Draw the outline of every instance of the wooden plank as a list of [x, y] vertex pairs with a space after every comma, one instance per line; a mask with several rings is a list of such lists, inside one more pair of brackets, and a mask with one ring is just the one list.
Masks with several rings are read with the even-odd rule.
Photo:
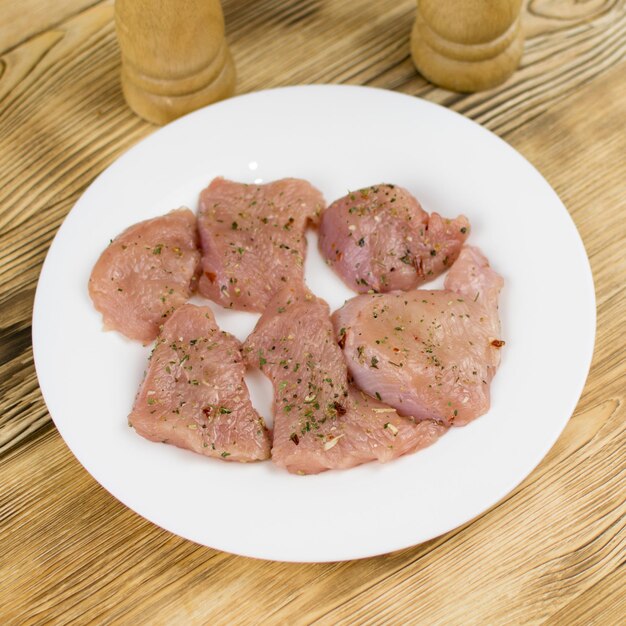
[[[76, 199], [100, 171], [153, 128], [131, 114], [124, 103], [118, 83], [119, 62], [109, 1], [84, 10], [82, 0], [63, 0], [56, 5], [73, 17], [42, 33], [56, 19], [46, 12], [47, 25], [15, 28], [23, 41], [0, 58], [0, 459], [0, 597], [11, 599], [0, 608], [3, 624], [90, 622], [135, 623], [209, 622], [213, 624], [264, 623], [505, 623], [612, 623], [619, 616], [624, 546], [624, 353], [622, 321], [626, 312], [623, 220], [626, 140], [622, 129], [626, 99], [626, 20], [623, 0], [572, 3], [567, 0], [532, 0], [525, 16], [527, 40], [522, 68], [498, 90], [465, 96], [434, 88], [416, 74], [408, 55], [408, 38], [414, 14], [414, 0], [346, 3], [316, 0], [224, 1], [228, 35], [239, 72], [239, 93], [276, 85], [315, 82], [346, 82], [392, 88], [453, 107], [502, 135], [533, 162], [561, 195], [580, 230], [592, 263], [598, 300], [598, 337], [590, 378], [576, 413], [550, 455], [516, 492], [473, 523], [421, 546], [382, 557], [349, 563], [306, 565], [272, 563], [236, 557], [191, 544], [153, 526], [121, 505], [86, 475], [51, 425], [37, 386], [30, 345], [30, 319], [36, 279], [51, 238]], [[54, 4], [48, 0], [25, 0], [42, 7]]]
[[0, 54], [26, 40], [36, 34], [49, 29], [58, 23], [94, 4], [94, 0], [18, 0], [0, 0], [0, 14], [3, 18], [0, 22]]
[[564, 624], [571, 626], [605, 626], [609, 624], [623, 624], [626, 613], [626, 567], [622, 564], [621, 566], [573, 600], [562, 609], [553, 615], [545, 622], [545, 626], [558, 626]]

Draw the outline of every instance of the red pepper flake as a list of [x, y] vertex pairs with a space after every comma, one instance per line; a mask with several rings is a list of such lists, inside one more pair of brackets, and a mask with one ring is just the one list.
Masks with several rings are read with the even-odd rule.
[[334, 408], [339, 416], [345, 415], [347, 411], [346, 411], [345, 407], [338, 402], [335, 401], [333, 405]]
[[495, 340], [491, 341], [491, 344], [493, 347], [500, 348], [505, 345], [505, 341], [497, 339], [493, 339]]

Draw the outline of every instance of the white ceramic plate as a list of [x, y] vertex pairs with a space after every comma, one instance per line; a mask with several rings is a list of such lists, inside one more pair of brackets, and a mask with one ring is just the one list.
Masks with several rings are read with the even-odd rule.
[[[243, 555], [284, 561], [334, 561], [377, 555], [423, 542], [463, 524], [499, 501], [529, 474], [555, 442], [575, 407], [588, 372], [595, 335], [595, 301], [591, 273], [583, 244], [563, 204], [541, 175], [506, 143], [468, 119], [425, 101], [388, 91], [346, 86], [312, 86], [278, 89], [242, 96], [199, 110], [155, 132], [116, 161], [88, 189], [69, 214], [50, 248], [37, 288], [33, 324], [35, 359], [42, 392], [56, 426], [79, 461], [107, 490], [133, 510], [163, 528], [201, 544]], [[149, 349], [102, 330], [100, 315], [91, 306], [86, 287], [92, 266], [108, 241], [127, 226], [184, 204], [195, 209], [199, 192], [216, 174], [251, 183], [290, 176], [306, 178], [321, 189], [329, 202], [353, 189], [379, 182], [392, 182], [411, 189], [427, 209], [447, 215], [466, 214], [472, 223], [471, 243], [480, 246], [507, 282], [500, 301], [505, 342], [502, 364], [492, 386], [492, 409], [466, 428], [453, 429], [432, 447], [384, 465], [372, 463], [346, 471], [331, 471], [313, 477], [292, 476], [268, 463], [242, 465], [223, 462], [144, 440], [128, 427], [126, 418], [143, 373]], [[320, 259], [312, 232], [305, 274], [310, 288], [336, 308], [351, 294]], [[226, 311], [214, 304], [219, 324], [244, 339], [258, 316]], [[258, 374], [250, 382], [254, 403], [267, 416], [270, 397], [267, 383]]]

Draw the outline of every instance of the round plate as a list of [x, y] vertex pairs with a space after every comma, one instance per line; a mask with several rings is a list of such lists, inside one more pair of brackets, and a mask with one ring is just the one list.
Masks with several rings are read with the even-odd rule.
[[[192, 541], [237, 554], [275, 560], [323, 562], [368, 557], [411, 546], [446, 532], [474, 518], [504, 497], [532, 471], [556, 440], [574, 409], [588, 373], [595, 335], [595, 303], [592, 277], [584, 247], [569, 214], [551, 187], [529, 163], [502, 140], [459, 114], [419, 99], [387, 91], [349, 86], [309, 86], [270, 90], [234, 98], [197, 111], [161, 129], [128, 151], [94, 181], [72, 210], [53, 241], [42, 271], [35, 299], [33, 334], [36, 367], [43, 395], [58, 430], [83, 466], [116, 498], [155, 524]], [[480, 246], [506, 282], [500, 305], [505, 347], [501, 367], [492, 383], [492, 410], [465, 428], [453, 429], [430, 448], [383, 465], [374, 462], [349, 470], [302, 477], [277, 469], [271, 462], [245, 465], [220, 461], [142, 439], [126, 423], [150, 350], [102, 329], [101, 316], [93, 309], [86, 289], [90, 271], [110, 239], [131, 224], [185, 204], [195, 210], [199, 191], [217, 174], [242, 182], [265, 182], [284, 177], [303, 177], [321, 189], [329, 202], [355, 188], [387, 181], [409, 188], [427, 209], [450, 217], [464, 212], [473, 224], [470, 243]], [[334, 309], [352, 294], [320, 260], [314, 233], [310, 233], [306, 273], [308, 285]], [[219, 324], [243, 339], [252, 328], [258, 316], [227, 311], [214, 304]], [[249, 377], [254, 405], [267, 417], [270, 397], [267, 381], [254, 374]]]

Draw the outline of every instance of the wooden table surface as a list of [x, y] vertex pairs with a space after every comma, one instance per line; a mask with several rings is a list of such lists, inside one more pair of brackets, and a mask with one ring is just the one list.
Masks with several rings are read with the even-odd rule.
[[[112, 24], [113, 3], [90, 0], [0, 0], [0, 381], [0, 624], [38, 623], [383, 624], [617, 624], [626, 620], [625, 443], [625, 344], [626, 80], [626, 19], [623, 0], [529, 0], [523, 17], [527, 38], [521, 67], [505, 85], [486, 93], [463, 95], [432, 87], [416, 73], [409, 57], [409, 35], [414, 15], [414, 0], [224, 0], [228, 37], [238, 69], [238, 93], [281, 85], [321, 82], [373, 85], [408, 93], [451, 107], [497, 133], [535, 164], [563, 199], [578, 227], [591, 260], [597, 293], [598, 325], [595, 355], [584, 393], [568, 426], [548, 456], [517, 490], [472, 523], [425, 544], [378, 558], [334, 564], [285, 564], [241, 558], [196, 545], [165, 532], [128, 510], [95, 482], [73, 457], [51, 422], [36, 382], [31, 345], [31, 312], [37, 277], [52, 238], [68, 211], [94, 178], [123, 152], [155, 129], [126, 108], [119, 85], [119, 53]], [[545, 280], [558, 280], [547, 267]]]

